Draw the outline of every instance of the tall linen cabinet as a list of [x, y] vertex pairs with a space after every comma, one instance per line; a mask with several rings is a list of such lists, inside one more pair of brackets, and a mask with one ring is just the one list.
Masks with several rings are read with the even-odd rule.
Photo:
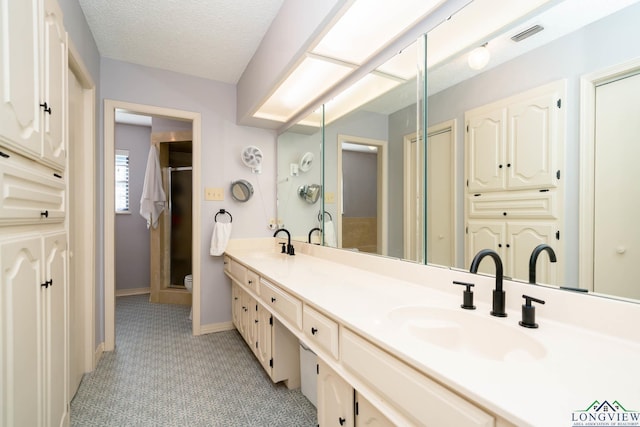
[[0, 201], [0, 358], [2, 369], [0, 373], [0, 426], [64, 426], [69, 424], [68, 361], [68, 262], [67, 186], [66, 170], [67, 156], [67, 35], [64, 28], [61, 10], [55, 0], [0, 0], [0, 24]]

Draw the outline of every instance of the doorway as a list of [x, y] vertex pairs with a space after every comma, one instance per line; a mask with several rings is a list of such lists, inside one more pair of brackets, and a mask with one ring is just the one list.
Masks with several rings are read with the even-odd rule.
[[104, 351], [113, 351], [115, 347], [115, 237], [114, 229], [115, 215], [115, 111], [119, 109], [135, 114], [186, 121], [191, 121], [193, 159], [192, 168], [192, 228], [192, 272], [193, 294], [192, 331], [193, 335], [200, 335], [200, 289], [201, 237], [198, 231], [201, 230], [199, 190], [201, 186], [201, 153], [201, 117], [199, 113], [112, 100], [106, 99], [104, 107], [104, 198], [103, 202], [104, 208], [104, 325], [105, 334]]
[[388, 250], [387, 179], [388, 152], [387, 141], [344, 135], [338, 135], [337, 160], [337, 180], [338, 196], [336, 202], [337, 215], [336, 228], [338, 247], [383, 255], [387, 255]]

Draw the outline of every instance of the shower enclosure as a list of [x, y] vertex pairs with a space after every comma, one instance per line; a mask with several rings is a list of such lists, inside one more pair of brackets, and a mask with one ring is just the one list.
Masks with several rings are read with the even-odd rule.
[[152, 133], [152, 141], [158, 144], [160, 164], [162, 171], [162, 180], [167, 202], [164, 212], [160, 217], [158, 228], [151, 230], [151, 292], [150, 301], [160, 303], [191, 304], [191, 295], [184, 286], [184, 277], [192, 273], [192, 153], [191, 132], [181, 132]]

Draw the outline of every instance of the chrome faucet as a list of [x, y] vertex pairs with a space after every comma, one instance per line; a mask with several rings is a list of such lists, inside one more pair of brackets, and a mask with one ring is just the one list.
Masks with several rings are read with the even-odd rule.
[[316, 231], [322, 232], [322, 229], [318, 227], [315, 227], [310, 230], [308, 234], [308, 243], [311, 243], [311, 237], [313, 232]]
[[552, 247], [547, 244], [541, 244], [534, 248], [530, 257], [529, 264], [529, 284], [536, 284], [536, 267], [537, 259], [540, 253], [547, 250], [549, 256], [550, 262], [555, 263], [557, 260], [556, 255]]
[[480, 262], [484, 257], [489, 256], [494, 260], [496, 268], [495, 277], [495, 288], [493, 291], [493, 305], [490, 314], [497, 317], [506, 317], [507, 315], [505, 311], [505, 292], [503, 289], [503, 265], [498, 253], [490, 249], [485, 249], [478, 252], [473, 259], [471, 264], [470, 271], [472, 273], [477, 273]]
[[276, 230], [273, 236], [274, 237], [276, 237], [280, 232], [284, 232], [287, 234], [287, 238], [286, 251], [285, 248], [284, 244], [283, 242], [282, 252], [292, 256], [295, 255], [294, 247], [291, 243], [291, 236], [289, 231], [284, 228], [283, 228]]

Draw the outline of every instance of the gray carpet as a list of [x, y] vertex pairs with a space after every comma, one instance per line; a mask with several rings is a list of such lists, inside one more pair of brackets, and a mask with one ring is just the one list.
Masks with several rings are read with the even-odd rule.
[[118, 297], [116, 304], [116, 351], [103, 354], [95, 371], [85, 376], [71, 404], [71, 426], [299, 426], [317, 426], [315, 407], [297, 390], [288, 390], [284, 385], [272, 383], [236, 330], [192, 337], [188, 306], [148, 304], [148, 295]]

